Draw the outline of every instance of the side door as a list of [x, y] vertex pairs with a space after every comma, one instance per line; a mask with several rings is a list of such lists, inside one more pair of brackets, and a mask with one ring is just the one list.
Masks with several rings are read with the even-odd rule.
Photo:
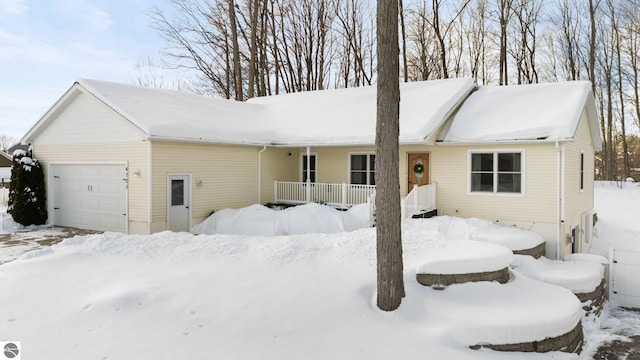
[[186, 232], [190, 230], [191, 226], [191, 174], [169, 174], [167, 186], [168, 191], [167, 198], [167, 229], [176, 232]]

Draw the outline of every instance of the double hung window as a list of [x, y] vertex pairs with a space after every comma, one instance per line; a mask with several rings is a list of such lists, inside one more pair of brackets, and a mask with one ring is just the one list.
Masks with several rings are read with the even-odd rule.
[[472, 152], [470, 155], [470, 192], [487, 193], [512, 193], [519, 194], [523, 193], [523, 152]]

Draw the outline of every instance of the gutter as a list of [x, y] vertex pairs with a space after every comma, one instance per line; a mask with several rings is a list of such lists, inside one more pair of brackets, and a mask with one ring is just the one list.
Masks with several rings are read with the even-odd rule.
[[547, 140], [543, 139], [539, 140], [535, 139], [526, 139], [518, 140], [512, 139], [514, 140], [497, 140], [475, 141], [464, 142], [438, 141], [434, 142], [436, 146], [474, 146], [501, 145], [516, 145], [529, 144], [533, 145], [540, 144], [555, 144], [556, 149], [560, 143], [564, 144], [569, 143], [574, 141], [574, 139]]

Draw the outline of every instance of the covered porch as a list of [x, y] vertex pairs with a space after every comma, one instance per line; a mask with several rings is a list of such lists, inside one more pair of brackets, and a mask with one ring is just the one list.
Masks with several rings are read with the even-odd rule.
[[[372, 216], [375, 216], [375, 200], [376, 186], [340, 183], [291, 182], [287, 181], [274, 181], [274, 203], [291, 204], [320, 203], [342, 209], [347, 209], [355, 205], [364, 204], [369, 204]], [[418, 217], [436, 211], [436, 183], [421, 186], [415, 185], [408, 195], [401, 200], [402, 218]]]

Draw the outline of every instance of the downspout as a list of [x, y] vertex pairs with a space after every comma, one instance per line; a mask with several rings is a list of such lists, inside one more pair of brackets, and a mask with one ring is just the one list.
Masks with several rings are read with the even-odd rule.
[[266, 145], [259, 151], [258, 156], [258, 176], [257, 187], [258, 185], [257, 194], [257, 204], [261, 204], [261, 161], [262, 153], [266, 151], [267, 147]]
[[555, 145], [557, 152], [557, 166], [556, 189], [556, 199], [557, 205], [556, 212], [557, 216], [556, 237], [556, 259], [559, 259], [560, 249], [560, 237], [561, 229], [560, 231], [561, 217], [561, 211], [560, 184], [561, 162], [561, 151], [559, 147], [559, 144], [556, 140]]
[[149, 234], [153, 233], [152, 229], [153, 227], [153, 180], [153, 163], [152, 140], [148, 139], [148, 175], [147, 173], [148, 181], [148, 214]]
[[565, 192], [564, 188], [565, 182], [565, 144], [560, 145], [556, 140], [557, 158], [557, 177], [556, 186], [557, 208], [557, 230], [556, 258], [558, 261], [561, 257], [561, 253], [562, 229], [564, 223], [565, 213], [564, 198], [565, 200]]
[[310, 156], [310, 148], [308, 145], [306, 148], [307, 163], [306, 180], [306, 202], [309, 203], [310, 201], [310, 195], [311, 191], [310, 184], [311, 183], [310, 176], [310, 167], [311, 163]]
[[[561, 160], [561, 168], [562, 170], [560, 175], [561, 179], [561, 204], [560, 202], [561, 208], [561, 229], [565, 228], [564, 227], [566, 218], [565, 217], [566, 202], [565, 189], [565, 174], [566, 160], [565, 143], [562, 143], [561, 148], [562, 159]], [[561, 236], [559, 240], [563, 239], [564, 232], [561, 232]], [[557, 261], [561, 259], [560, 254], [559, 253]]]

